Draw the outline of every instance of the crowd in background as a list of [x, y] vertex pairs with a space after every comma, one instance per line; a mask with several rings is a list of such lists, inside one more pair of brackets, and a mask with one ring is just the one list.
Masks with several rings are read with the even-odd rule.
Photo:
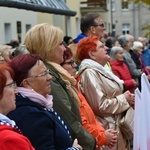
[[[18, 42], [18, 40], [13, 40], [9, 43], [0, 45], [0, 138], [0, 146], [5, 150], [14, 147], [14, 150], [34, 150], [53, 150], [51, 149], [61, 150], [130, 150], [132, 139], [127, 139], [123, 133], [119, 124], [122, 116], [130, 107], [134, 109], [135, 99], [134, 90], [138, 87], [141, 91], [141, 76], [144, 72], [147, 76], [150, 81], [150, 44], [145, 37], [140, 37], [136, 38], [132, 35], [128, 34], [115, 37], [108, 35], [104, 35], [105, 26], [99, 13], [88, 13], [82, 16], [80, 26], [81, 32], [77, 37], [65, 36], [61, 29], [52, 25], [46, 23], [34, 25], [27, 33], [23, 45]], [[7, 133], [2, 136], [3, 131]]]

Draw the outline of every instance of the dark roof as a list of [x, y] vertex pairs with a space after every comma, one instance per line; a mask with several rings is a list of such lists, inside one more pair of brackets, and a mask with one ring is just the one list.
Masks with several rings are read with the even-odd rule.
[[14, 7], [14, 8], [30, 10], [34, 11], [50, 13], [64, 15], [71, 16], [75, 16], [76, 14], [76, 12], [69, 9], [65, 2], [63, 1], [65, 0], [0, 0], [0, 6], [10, 7]]

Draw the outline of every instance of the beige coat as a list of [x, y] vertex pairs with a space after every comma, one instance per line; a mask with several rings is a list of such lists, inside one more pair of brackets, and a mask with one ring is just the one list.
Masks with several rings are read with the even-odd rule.
[[[89, 104], [94, 112], [96, 117], [101, 124], [102, 124], [105, 129], [112, 128], [110, 129], [115, 129], [119, 131], [119, 136], [117, 145], [112, 149], [116, 150], [124, 150], [129, 149], [129, 143], [129, 142], [124, 139], [121, 133], [119, 128], [118, 123], [119, 120], [121, 115], [119, 115], [130, 107], [130, 106], [122, 93], [122, 91], [118, 83], [113, 79], [112, 79], [110, 75], [95, 67], [90, 66], [86, 67], [83, 67], [79, 72], [79, 80], [78, 85], [79, 89], [81, 92], [86, 98]], [[128, 146], [124, 146], [127, 145], [128, 145]]]

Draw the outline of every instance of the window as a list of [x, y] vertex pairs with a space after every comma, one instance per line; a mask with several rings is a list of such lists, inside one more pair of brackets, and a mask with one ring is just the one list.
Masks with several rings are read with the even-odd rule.
[[21, 38], [22, 28], [21, 21], [17, 21], [16, 25], [17, 23], [17, 34], [19, 42], [21, 43]]
[[112, 36], [116, 36], [116, 25], [114, 23], [112, 26]]
[[115, 1], [113, 0], [111, 0], [111, 10], [114, 11], [116, 10], [115, 5]]
[[31, 28], [31, 24], [26, 24], [26, 32], [29, 32], [27, 31]]
[[124, 10], [128, 9], [128, 0], [122, 0], [122, 8], [123, 10], [126, 9]]
[[123, 24], [122, 27], [122, 33], [123, 35], [128, 34], [130, 34], [130, 25], [128, 24]]
[[9, 43], [11, 40], [11, 24], [10, 23], [6, 23], [4, 24], [5, 36], [5, 43]]

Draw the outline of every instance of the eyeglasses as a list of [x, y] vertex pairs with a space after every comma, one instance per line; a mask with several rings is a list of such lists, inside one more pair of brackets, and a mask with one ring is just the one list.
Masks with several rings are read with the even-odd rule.
[[95, 26], [105, 27], [104, 23], [100, 23], [102, 24], [92, 25]]
[[47, 77], [48, 76], [50, 71], [49, 70], [48, 68], [46, 71], [38, 75], [28, 77], [29, 80], [29, 78], [33, 79], [39, 77]]
[[71, 62], [65, 62], [61, 64], [61, 66], [65, 64], [69, 64], [74, 68], [77, 66], [74, 60], [69, 61]]
[[14, 89], [15, 91], [17, 88], [16, 82], [13, 81], [13, 82], [5, 85], [5, 87], [9, 87]]

